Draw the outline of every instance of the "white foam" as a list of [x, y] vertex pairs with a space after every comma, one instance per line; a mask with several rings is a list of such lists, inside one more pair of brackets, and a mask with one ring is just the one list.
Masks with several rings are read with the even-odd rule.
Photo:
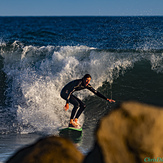
[[163, 73], [163, 53], [159, 55], [153, 55], [155, 54], [151, 55], [150, 62], [151, 60], [151, 62], [152, 67], [150, 68], [158, 73]]
[[[125, 72], [128, 68], [132, 68], [137, 60], [137, 55], [126, 55], [120, 56], [120, 54], [112, 53], [111, 52], [97, 51], [96, 49], [85, 46], [68, 46], [58, 47], [50, 46], [44, 47], [26, 46], [19, 49], [15, 51], [2, 54], [5, 59], [5, 65], [4, 69], [8, 77], [9, 88], [7, 95], [11, 97], [12, 109], [16, 109], [19, 131], [22, 133], [27, 133], [35, 131], [54, 133], [57, 129], [59, 127], [67, 125], [68, 123], [72, 108], [72, 104], [68, 112], [64, 111], [63, 106], [65, 105], [65, 101], [60, 96], [60, 92], [63, 86], [70, 81], [78, 78], [82, 78], [84, 74], [89, 73], [91, 74], [92, 78], [91, 84], [97, 89], [106, 80], [112, 83], [114, 79], [118, 78], [120, 74]], [[88, 91], [82, 91], [77, 93], [77, 96], [82, 99], [89, 94], [93, 94]], [[84, 115], [80, 116], [80, 123], [83, 123]]]

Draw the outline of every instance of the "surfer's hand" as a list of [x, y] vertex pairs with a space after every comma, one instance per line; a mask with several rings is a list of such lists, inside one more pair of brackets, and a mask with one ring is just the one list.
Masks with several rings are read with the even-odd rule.
[[109, 99], [106, 100], [110, 102], [110, 103], [115, 102], [115, 100]]
[[67, 102], [64, 108], [66, 112], [69, 108], [69, 104]]

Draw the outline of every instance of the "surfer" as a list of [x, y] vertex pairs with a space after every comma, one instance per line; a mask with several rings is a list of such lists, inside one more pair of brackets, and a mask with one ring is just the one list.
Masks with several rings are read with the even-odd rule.
[[86, 106], [80, 99], [73, 95], [73, 92], [78, 91], [85, 89], [87, 89], [89, 90], [98, 96], [112, 103], [112, 102], [116, 102], [114, 100], [110, 99], [109, 99], [104, 96], [99, 92], [97, 91], [89, 84], [91, 80], [91, 78], [90, 74], [87, 74], [81, 79], [74, 80], [70, 82], [66, 85], [64, 86], [61, 92], [61, 96], [65, 101], [66, 99], [66, 104], [64, 108], [65, 108], [66, 112], [69, 108], [69, 103], [73, 104], [74, 106], [73, 111], [72, 109], [70, 120], [69, 127], [78, 127], [81, 125], [78, 123], [78, 119], [79, 117], [86, 107]]

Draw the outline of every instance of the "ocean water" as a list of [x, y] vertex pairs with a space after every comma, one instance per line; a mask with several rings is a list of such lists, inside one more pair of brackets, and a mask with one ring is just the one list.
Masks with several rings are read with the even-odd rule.
[[63, 86], [70, 81], [75, 79], [82, 78], [84, 74], [88, 73], [92, 75], [91, 85], [107, 97], [115, 100], [116, 104], [111, 104], [95, 96], [87, 90], [79, 92], [76, 95], [86, 103], [87, 107], [84, 113], [79, 120], [83, 127], [83, 136], [77, 141], [72, 140], [84, 154], [92, 148], [94, 139], [94, 131], [99, 120], [105, 114], [114, 109], [117, 104], [127, 100], [131, 100], [159, 106], [163, 106], [163, 17], [0, 17], [0, 115], [1, 119], [0, 124], [0, 162], [3, 162], [21, 147], [23, 147], [35, 141], [42, 136], [51, 135], [59, 135], [59, 127], [67, 126], [71, 112], [72, 104], [66, 113], [63, 109], [65, 102], [60, 96], [60, 92]]

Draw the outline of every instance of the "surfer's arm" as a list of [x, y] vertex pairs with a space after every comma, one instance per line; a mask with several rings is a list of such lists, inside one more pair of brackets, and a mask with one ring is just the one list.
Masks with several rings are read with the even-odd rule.
[[75, 80], [67, 84], [67, 88], [65, 89], [66, 97], [66, 104], [69, 104], [69, 100], [72, 94], [81, 83], [81, 80]]
[[110, 102], [116, 102], [114, 100], [107, 98], [99, 92], [96, 90], [89, 84], [87, 88], [88, 89], [96, 95], [101, 98]]
[[66, 104], [64, 108], [66, 112], [69, 108], [69, 103], [66, 102]]
[[107, 100], [107, 98], [99, 92], [96, 90], [89, 84], [87, 87], [87, 89], [88, 89], [92, 92], [99, 97], [105, 99], [103, 100]]
[[105, 100], [107, 100], [107, 98], [99, 92], [95, 90], [95, 93], [93, 94], [95, 94], [99, 97]]
[[110, 102], [110, 103], [115, 102], [115, 100], [109, 99], [106, 100]]

